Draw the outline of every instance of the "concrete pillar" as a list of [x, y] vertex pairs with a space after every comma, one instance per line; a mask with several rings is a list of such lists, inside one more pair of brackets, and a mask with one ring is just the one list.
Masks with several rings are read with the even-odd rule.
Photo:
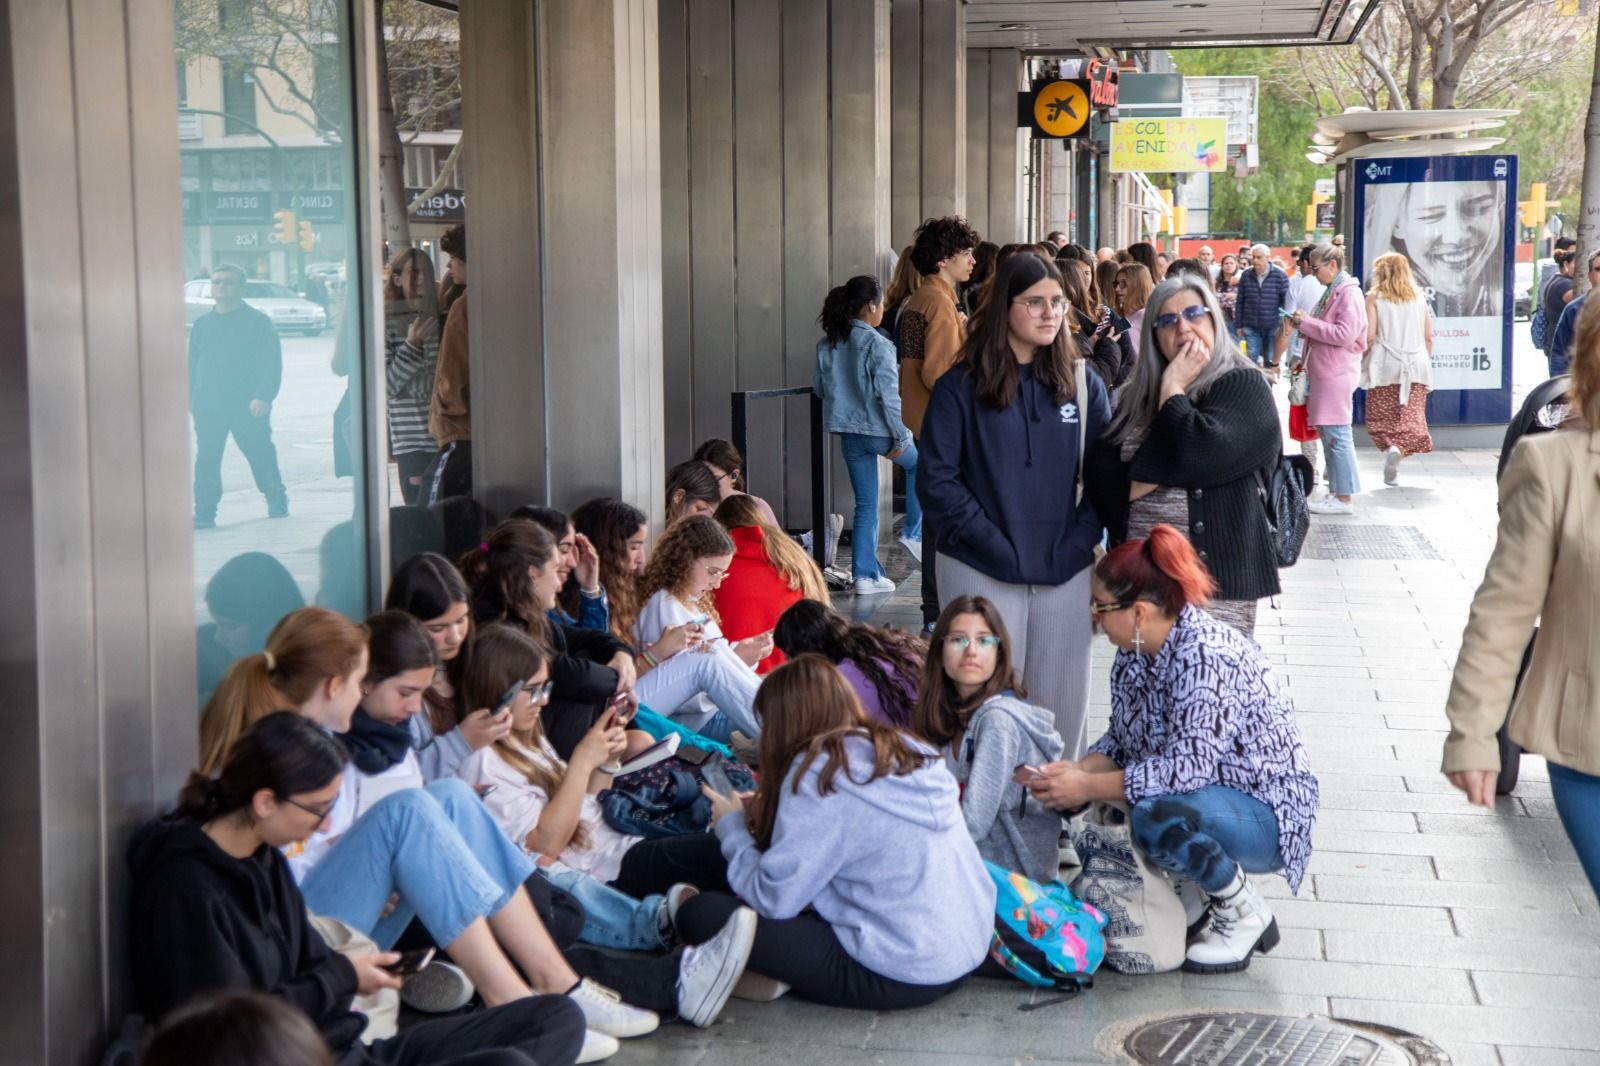
[[472, 379], [493, 386], [473, 389], [475, 492], [496, 511], [539, 499], [569, 507], [597, 495], [619, 495], [659, 518], [662, 512], [661, 167], [659, 124], [658, 18], [655, 0], [546, 0], [537, 6], [523, 2], [463, 5], [461, 17], [467, 178], [470, 189], [517, 190], [515, 195], [475, 196], [469, 238]]
[[928, 217], [965, 214], [967, 203], [967, 94], [966, 27], [963, 6], [958, 0], [892, 0], [892, 237], [897, 250], [908, 244], [916, 228]]
[[1028, 133], [1017, 126], [1016, 94], [1022, 87], [1023, 60], [1017, 49], [969, 49], [967, 53], [967, 153], [968, 217], [985, 239], [1002, 244], [1024, 240], [1024, 209], [1023, 168], [1027, 155]]

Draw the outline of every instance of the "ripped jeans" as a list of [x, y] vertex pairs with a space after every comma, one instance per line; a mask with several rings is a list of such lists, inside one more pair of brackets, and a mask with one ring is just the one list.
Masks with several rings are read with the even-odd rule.
[[1240, 866], [1248, 873], [1272, 873], [1284, 865], [1278, 842], [1278, 820], [1272, 809], [1264, 803], [1237, 790], [1220, 785], [1208, 785], [1193, 792], [1144, 798], [1132, 807], [1130, 820], [1133, 839], [1152, 864], [1172, 875], [1198, 884], [1210, 894], [1225, 889]]

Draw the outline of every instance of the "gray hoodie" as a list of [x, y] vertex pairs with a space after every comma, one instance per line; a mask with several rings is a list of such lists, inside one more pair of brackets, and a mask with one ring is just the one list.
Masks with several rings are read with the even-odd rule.
[[1014, 778], [1015, 767], [1025, 764], [1036, 766], [1061, 759], [1065, 747], [1049, 710], [1026, 703], [1009, 691], [990, 698], [972, 714], [958, 752], [947, 752], [958, 781], [963, 785], [962, 811], [969, 831], [984, 859], [1043, 883], [1058, 878], [1058, 846], [1063, 823], [1059, 814], [1039, 804]]
[[810, 905], [829, 923], [849, 957], [876, 974], [910, 984], [941, 985], [971, 973], [986, 957], [994, 926], [996, 889], [962, 823], [956, 782], [932, 749], [913, 741], [931, 760], [910, 774], [869, 779], [873, 761], [872, 745], [864, 735], [845, 741], [850, 766], [835, 775], [830, 794], [818, 795], [819, 758], [801, 775], [797, 764], [785, 775], [772, 842], [765, 852], [757, 849], [741, 812], [726, 816], [716, 824], [732, 890], [763, 917], [788, 920]]

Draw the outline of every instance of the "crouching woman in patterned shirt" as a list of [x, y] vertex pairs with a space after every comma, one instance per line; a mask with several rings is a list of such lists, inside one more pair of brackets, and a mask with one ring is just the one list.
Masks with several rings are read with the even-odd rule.
[[1200, 607], [1215, 590], [1214, 582], [1183, 535], [1168, 525], [1155, 525], [1148, 539], [1124, 542], [1098, 562], [1092, 578], [1092, 615], [1118, 650], [1111, 672], [1111, 725], [1083, 760], [1051, 763], [1029, 785], [1037, 800], [1056, 809], [1073, 809], [1096, 800], [1129, 804], [1133, 839], [1150, 861], [1180, 883], [1180, 896], [1196, 884], [1209, 900], [1210, 923], [1189, 947], [1183, 969], [1204, 974], [1245, 970], [1253, 950], [1269, 951], [1279, 940], [1275, 918], [1248, 873], [1280, 872], [1297, 892], [1310, 855], [1319, 792], [1290, 705], [1259, 646]]

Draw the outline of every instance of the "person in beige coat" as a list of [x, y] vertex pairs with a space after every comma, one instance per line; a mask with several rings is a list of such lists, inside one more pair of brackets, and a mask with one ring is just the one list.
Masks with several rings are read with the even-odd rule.
[[1451, 729], [1444, 746], [1443, 771], [1474, 805], [1492, 806], [1499, 761], [1496, 732], [1505, 720], [1523, 652], [1538, 620], [1541, 628], [1529, 667], [1510, 713], [1509, 736], [1525, 750], [1547, 757], [1556, 809], [1592, 885], [1600, 888], [1600, 375], [1600, 301], [1585, 306], [1577, 324], [1569, 396], [1573, 414], [1561, 431], [1526, 437], [1516, 445], [1501, 481], [1498, 539], [1472, 606], [1446, 707]]

